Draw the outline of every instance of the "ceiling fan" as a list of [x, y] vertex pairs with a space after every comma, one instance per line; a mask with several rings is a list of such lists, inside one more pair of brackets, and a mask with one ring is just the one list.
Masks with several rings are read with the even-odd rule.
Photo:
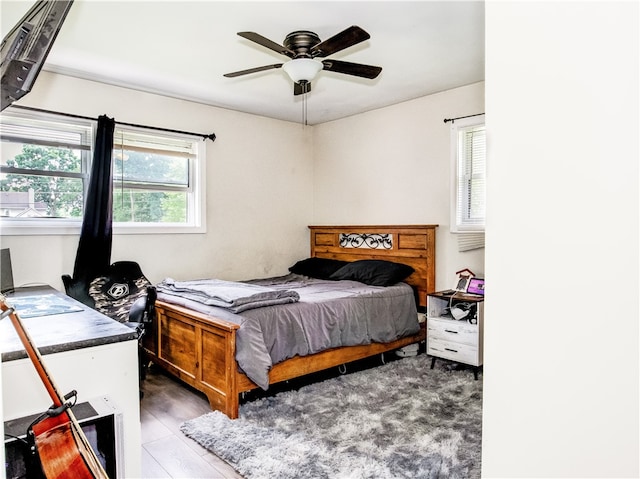
[[329, 59], [320, 61], [315, 58], [323, 58], [369, 39], [370, 35], [358, 26], [352, 26], [322, 42], [316, 33], [304, 30], [295, 31], [287, 35], [282, 46], [255, 32], [237, 32], [240, 36], [290, 58], [287, 62], [268, 65], [224, 74], [225, 77], [234, 77], [274, 69], [282, 68], [294, 82], [294, 95], [300, 95], [311, 91], [311, 82], [320, 70], [324, 70], [371, 79], [376, 78], [383, 71], [381, 67]]

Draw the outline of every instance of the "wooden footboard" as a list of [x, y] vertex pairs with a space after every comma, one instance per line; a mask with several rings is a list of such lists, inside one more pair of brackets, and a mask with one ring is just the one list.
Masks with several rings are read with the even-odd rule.
[[[156, 305], [157, 319], [143, 339], [144, 347], [149, 359], [173, 375], [206, 395], [213, 410], [219, 410], [232, 419], [238, 418], [239, 394], [259, 387], [244, 374], [239, 372], [235, 356], [235, 337], [238, 325], [204, 315], [186, 308], [158, 301]], [[298, 356], [273, 366], [269, 374], [270, 385], [396, 349], [425, 340], [425, 329], [423, 323], [419, 333], [392, 342], [336, 348], [304, 357]]]
[[212, 409], [221, 411], [232, 418], [237, 418], [239, 394], [237, 385], [238, 373], [235, 357], [235, 338], [238, 325], [204, 315], [195, 311], [178, 306], [156, 301], [157, 318], [143, 339], [143, 345], [149, 359], [181, 380], [205, 394], [209, 401]]

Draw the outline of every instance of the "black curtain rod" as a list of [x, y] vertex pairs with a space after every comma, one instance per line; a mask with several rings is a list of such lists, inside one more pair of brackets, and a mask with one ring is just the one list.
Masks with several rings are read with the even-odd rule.
[[[142, 125], [116, 121], [116, 124], [147, 129], [151, 129], [161, 131], [202, 137], [203, 141], [208, 139], [215, 141], [216, 137], [215, 133], [208, 134], [204, 134], [185, 131]], [[18, 105], [11, 105], [11, 107], [16, 108], [37, 112], [44, 113], [54, 114], [72, 118], [83, 119], [93, 121], [97, 121], [97, 118], [93, 118], [79, 115], [58, 112], [26, 106]]]
[[473, 117], [476, 116], [484, 115], [486, 113], [478, 113], [480, 114], [476, 114], [459, 117], [450, 119], [444, 119], [444, 123], [450, 122], [454, 122], [456, 120]]

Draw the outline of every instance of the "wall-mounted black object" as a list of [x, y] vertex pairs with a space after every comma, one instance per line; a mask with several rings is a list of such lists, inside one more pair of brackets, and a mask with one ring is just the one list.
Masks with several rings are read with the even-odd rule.
[[34, 5], [4, 38], [0, 47], [0, 87], [1, 91], [0, 106], [0, 112], [23, 96], [30, 92], [37, 77], [44, 64], [54, 42], [72, 4], [74, 0], [62, 0], [48, 1], [40, 0]]

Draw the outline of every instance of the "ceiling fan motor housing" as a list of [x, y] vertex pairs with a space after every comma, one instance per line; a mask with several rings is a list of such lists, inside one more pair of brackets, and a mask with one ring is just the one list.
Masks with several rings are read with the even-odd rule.
[[291, 33], [287, 35], [283, 43], [284, 46], [295, 53], [294, 58], [312, 58], [312, 54], [310, 52], [311, 48], [320, 43], [320, 39], [316, 33], [304, 30], [300, 30]]

